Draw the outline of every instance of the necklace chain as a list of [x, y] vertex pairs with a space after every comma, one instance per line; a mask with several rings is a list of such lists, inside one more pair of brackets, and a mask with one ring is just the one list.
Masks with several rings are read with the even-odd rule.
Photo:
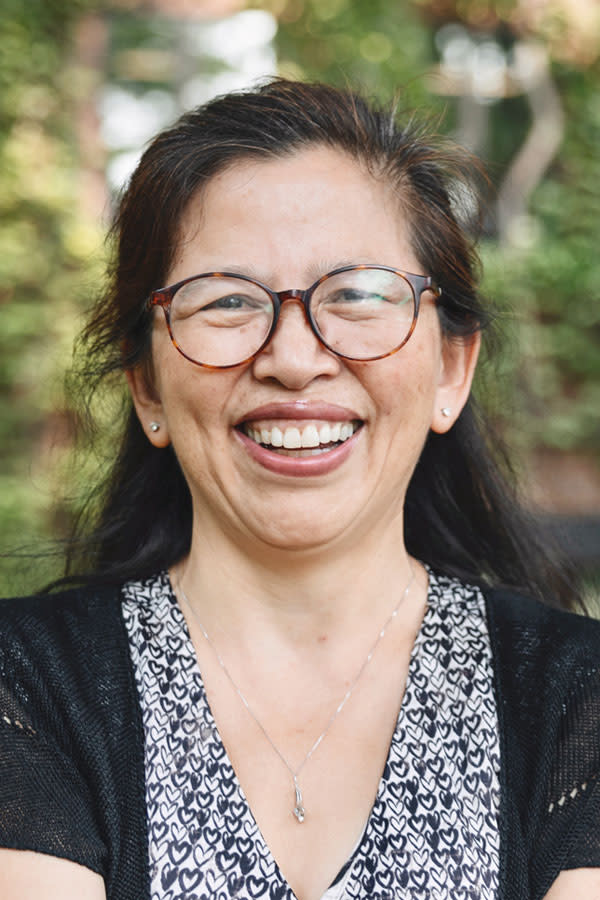
[[380, 630], [365, 659], [342, 699], [333, 712], [324, 729], [313, 744], [298, 767], [294, 769], [276, 745], [253, 710], [244, 694], [231, 675], [221, 655], [209, 635], [184, 591], [180, 580], [177, 585], [178, 590], [198, 625], [207, 643], [213, 651], [220, 667], [229, 681], [235, 692], [273, 750], [282, 762], [292, 777], [295, 796], [295, 806], [292, 812], [300, 824], [304, 821], [306, 813], [303, 803], [303, 798], [298, 782], [299, 775], [329, 732], [335, 721], [350, 698], [355, 688], [373, 657], [377, 647], [384, 636], [389, 625], [396, 616], [412, 585], [415, 578], [415, 572], [411, 565], [411, 576], [397, 604]]

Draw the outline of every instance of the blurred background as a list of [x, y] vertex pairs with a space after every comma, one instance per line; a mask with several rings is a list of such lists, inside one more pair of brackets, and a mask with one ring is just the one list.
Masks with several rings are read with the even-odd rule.
[[74, 422], [63, 398], [62, 382], [85, 311], [101, 286], [106, 258], [104, 238], [116, 197], [149, 138], [189, 107], [272, 74], [353, 85], [383, 99], [400, 94], [400, 107], [434, 115], [437, 127], [483, 157], [496, 190], [489, 202], [483, 243], [484, 291], [498, 303], [508, 323], [508, 352], [482, 391], [516, 453], [529, 503], [548, 520], [595, 585], [600, 565], [600, 2], [589, 0], [198, 0], [0, 0], [0, 551], [0, 594], [34, 588], [59, 569], [56, 557], [37, 554], [66, 532], [80, 488], [92, 474], [94, 462], [82, 457], [73, 465]]

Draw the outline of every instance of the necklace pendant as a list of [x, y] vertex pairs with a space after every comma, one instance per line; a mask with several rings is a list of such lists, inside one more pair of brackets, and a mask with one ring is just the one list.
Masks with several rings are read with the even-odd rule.
[[296, 805], [294, 809], [293, 808], [293, 813], [297, 820], [300, 824], [304, 822], [305, 816], [305, 812], [304, 807], [300, 805]]
[[303, 823], [305, 818], [305, 810], [303, 804], [303, 800], [301, 792], [296, 779], [294, 776], [294, 784], [296, 796], [296, 804], [293, 810], [293, 814], [296, 818], [299, 824]]

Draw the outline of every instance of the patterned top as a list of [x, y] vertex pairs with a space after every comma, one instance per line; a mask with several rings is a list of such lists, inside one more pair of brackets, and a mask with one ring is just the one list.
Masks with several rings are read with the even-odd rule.
[[[478, 589], [430, 572], [427, 610], [412, 653], [404, 698], [373, 807], [360, 841], [323, 900], [399, 900], [497, 900], [499, 868], [499, 742], [491, 656], [483, 597]], [[124, 587], [124, 614], [144, 720], [146, 784], [152, 900], [247, 900], [294, 900], [294, 894], [283, 877], [255, 821], [223, 745], [208, 703], [192, 642], [166, 573], [142, 582], [131, 582]]]

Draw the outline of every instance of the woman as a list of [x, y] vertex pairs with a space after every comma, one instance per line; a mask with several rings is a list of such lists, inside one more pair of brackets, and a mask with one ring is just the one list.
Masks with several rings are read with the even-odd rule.
[[76, 590], [2, 606], [0, 886], [2, 898], [183, 898], [270, 897], [591, 898], [600, 891], [600, 627], [517, 594], [514, 589], [569, 603], [565, 581], [544, 557], [490, 451], [469, 395], [483, 328], [489, 319], [476, 294], [473, 253], [449, 199], [460, 170], [455, 156], [350, 93], [278, 80], [256, 91], [221, 98], [185, 117], [151, 144], [134, 175], [117, 216], [118, 256], [111, 293], [101, 301], [87, 333], [88, 376], [125, 371], [133, 403], [96, 531], [77, 547], [80, 568], [92, 573]]

